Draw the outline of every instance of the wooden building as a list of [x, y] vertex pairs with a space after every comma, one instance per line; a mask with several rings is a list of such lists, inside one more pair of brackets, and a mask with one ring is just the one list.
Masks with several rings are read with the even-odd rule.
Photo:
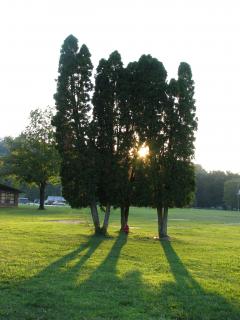
[[22, 193], [19, 190], [5, 185], [0, 184], [0, 207], [13, 207], [18, 206], [18, 201], [19, 193]]

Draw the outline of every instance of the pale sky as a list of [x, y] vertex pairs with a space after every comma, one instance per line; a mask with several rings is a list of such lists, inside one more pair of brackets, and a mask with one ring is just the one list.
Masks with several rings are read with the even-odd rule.
[[191, 66], [195, 83], [195, 94], [199, 127], [196, 137], [196, 153], [195, 162], [201, 164], [206, 170], [229, 170], [240, 173], [240, 136], [239, 132], [240, 110], [240, 103], [238, 95], [240, 88], [240, 1], [202, 0], [123, 0], [119, 1], [109, 0], [70, 0], [64, 1], [58, 0], [0, 0], [0, 39], [1, 43], [0, 58], [0, 138], [9, 135], [16, 136], [24, 129], [31, 109], [38, 107], [44, 108], [48, 105], [54, 105], [53, 95], [55, 91], [60, 48], [65, 38], [71, 33], [78, 38], [80, 47], [83, 42], [89, 47], [95, 68], [100, 58], [107, 58], [112, 51], [118, 50], [122, 57], [124, 64], [136, 60], [143, 54], [150, 54], [162, 61], [168, 73], [169, 78], [176, 76], [178, 66], [181, 61], [188, 62]]

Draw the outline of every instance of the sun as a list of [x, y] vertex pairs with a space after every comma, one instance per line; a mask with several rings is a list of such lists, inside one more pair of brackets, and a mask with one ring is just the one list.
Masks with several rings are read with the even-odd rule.
[[138, 151], [138, 154], [140, 158], [145, 158], [149, 153], [149, 147], [144, 144], [145, 145], [142, 145]]

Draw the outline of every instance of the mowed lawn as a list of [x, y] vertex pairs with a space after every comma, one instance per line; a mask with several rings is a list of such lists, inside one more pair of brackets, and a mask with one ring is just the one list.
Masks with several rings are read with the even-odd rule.
[[240, 320], [240, 213], [236, 212], [206, 210], [178, 209], [169, 210], [169, 226], [170, 242], [153, 240], [157, 233], [156, 213], [153, 209], [132, 208], [130, 212], [130, 232], [129, 236], [119, 235], [119, 211], [114, 211], [111, 216], [111, 221], [108, 238], [92, 236], [91, 221], [88, 210], [73, 210], [69, 208], [49, 208], [42, 213], [32, 207], [21, 207], [17, 209], [0, 209], [0, 319], [48, 319], [82, 319], [179, 319], [223, 319]]

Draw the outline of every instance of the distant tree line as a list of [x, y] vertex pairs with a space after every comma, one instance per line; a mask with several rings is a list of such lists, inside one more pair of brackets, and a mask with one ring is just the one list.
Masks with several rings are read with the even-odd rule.
[[196, 165], [195, 168], [196, 184], [195, 199], [193, 205], [194, 207], [205, 208], [234, 209], [238, 209], [238, 193], [240, 189], [240, 175], [230, 172], [216, 171], [212, 171], [208, 172], [199, 165]]

